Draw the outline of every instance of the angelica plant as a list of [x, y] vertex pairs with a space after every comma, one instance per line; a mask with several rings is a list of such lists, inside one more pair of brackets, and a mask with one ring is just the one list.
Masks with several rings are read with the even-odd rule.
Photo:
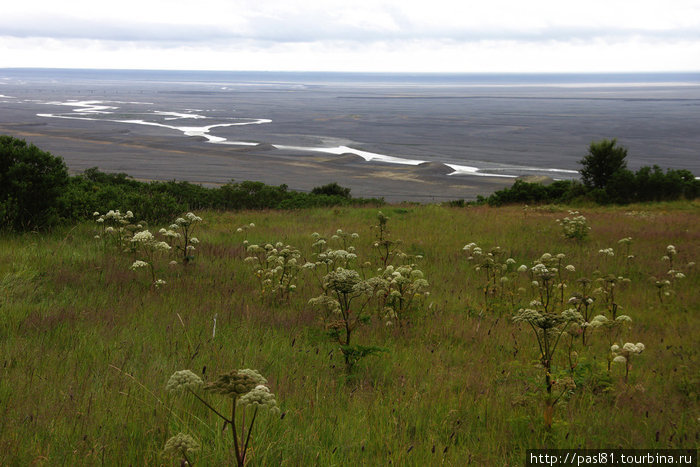
[[[607, 335], [608, 345], [612, 346], [614, 341], [618, 339], [624, 326], [632, 322], [632, 319], [627, 315], [617, 315], [614, 319], [610, 319], [604, 315], [596, 315], [589, 324], [589, 327], [594, 330], [600, 329]], [[609, 374], [611, 369], [611, 364], [614, 358], [612, 353], [608, 352], [607, 357], [607, 370]]]
[[259, 284], [261, 298], [270, 297], [280, 301], [289, 299], [291, 294], [297, 287], [296, 282], [297, 276], [301, 268], [299, 264], [301, 256], [299, 250], [289, 245], [278, 242], [273, 245], [268, 243], [261, 247], [255, 244], [248, 246], [247, 253], [250, 255], [243, 260], [250, 265]]
[[[657, 288], [658, 297], [661, 303], [663, 303], [663, 297], [670, 297], [675, 294], [674, 286], [677, 282], [686, 278], [686, 275], [680, 267], [674, 266], [674, 260], [678, 253], [674, 245], [668, 245], [666, 248], [666, 254], [661, 259], [665, 262], [669, 263], [669, 268], [666, 273], [667, 279], [662, 279], [658, 280], [654, 277], [653, 279]], [[693, 262], [689, 262], [686, 267], [690, 270], [696, 264]]]
[[370, 315], [364, 312], [373, 294], [373, 288], [370, 282], [361, 278], [360, 274], [356, 270], [339, 267], [324, 276], [322, 282], [323, 294], [309, 300], [309, 304], [320, 312], [329, 337], [340, 345], [347, 371], [350, 372], [355, 364], [363, 357], [376, 353], [380, 350], [375, 347], [368, 347], [355, 344], [353, 338], [355, 330], [360, 326], [366, 324], [370, 321]]
[[150, 231], [144, 230], [134, 234], [130, 241], [133, 249], [136, 255], [143, 259], [138, 259], [133, 262], [130, 268], [135, 271], [144, 268], [148, 268], [151, 278], [151, 284], [156, 287], [166, 284], [164, 280], [156, 278], [156, 273], [155, 264], [158, 258], [161, 254], [169, 252], [171, 248], [167, 242], [158, 240]]
[[531, 283], [536, 295], [527, 308], [522, 308], [517, 311], [513, 318], [514, 323], [527, 323], [534, 332], [538, 345], [540, 358], [540, 363], [544, 373], [544, 385], [546, 391], [544, 413], [544, 420], [546, 428], [551, 428], [553, 417], [554, 406], [561, 397], [564, 391], [557, 395], [554, 390], [553, 364], [559, 341], [572, 324], [582, 324], [583, 316], [574, 308], [563, 309], [561, 301], [557, 300], [558, 268], [547, 264], [555, 264], [552, 260], [560, 259], [545, 252], [530, 270], [532, 279]]
[[187, 455], [197, 451], [200, 449], [199, 444], [189, 435], [182, 433], [178, 433], [178, 434], [168, 439], [163, 450], [165, 455], [175, 456], [179, 457], [185, 462], [180, 464], [192, 466], [193, 464], [191, 457]]
[[130, 210], [123, 214], [118, 210], [110, 210], [106, 213], [101, 215], [99, 212], [94, 212], [93, 216], [100, 232], [94, 237], [102, 240], [104, 246], [109, 245], [119, 250], [130, 249], [131, 245], [129, 241], [135, 232], [141, 230], [144, 226], [143, 222], [138, 223], [134, 221], [134, 215]]
[[330, 242], [315, 231], [311, 236], [313, 241], [312, 246], [312, 261], [305, 262], [302, 267], [303, 269], [311, 272], [315, 277], [319, 285], [324, 289], [324, 276], [328, 274], [336, 268], [354, 269], [357, 258], [356, 250], [353, 242], [360, 237], [357, 233], [348, 233], [339, 228], [332, 237]]
[[610, 349], [613, 357], [612, 362], [626, 365], [625, 366], [625, 370], [624, 383], [628, 382], [629, 371], [631, 370], [632, 366], [631, 362], [634, 355], [639, 355], [645, 350], [645, 346], [640, 342], [635, 344], [628, 342], [621, 347], [616, 344], [612, 345]]
[[244, 246], [248, 246], [247, 235], [249, 230], [255, 228], [255, 224], [251, 222], [252, 223], [246, 224], [241, 226], [236, 229], [236, 233], [243, 234], [244, 238], [243, 242]]
[[577, 311], [582, 315], [582, 327], [581, 329], [582, 345], [586, 347], [587, 341], [587, 332], [592, 316], [595, 301], [595, 297], [591, 295], [592, 281], [587, 278], [581, 278], [576, 281], [580, 288], [569, 298], [568, 303], [575, 306]]
[[[189, 392], [224, 422], [224, 429], [230, 425], [236, 459], [236, 463], [239, 467], [243, 467], [247, 460], [253, 429], [258, 413], [267, 411], [275, 414], [280, 412], [274, 395], [267, 386], [267, 380], [255, 370], [245, 369], [221, 374], [213, 381], [206, 384], [195, 374], [189, 370], [178, 371], [173, 374], [166, 385], [166, 390], [172, 393]], [[199, 394], [200, 390], [232, 399], [229, 411], [230, 415], [224, 414], [225, 410], [218, 409], [215, 404], [209, 401]], [[245, 411], [253, 410], [252, 418], [249, 424], [245, 424]]]
[[184, 217], [177, 218], [174, 223], [170, 225], [168, 229], [163, 228], [158, 232], [166, 238], [174, 253], [178, 255], [183, 264], [186, 265], [194, 259], [195, 245], [199, 244], [199, 239], [193, 235], [197, 225], [202, 222], [202, 218], [189, 211]]
[[587, 219], [577, 211], [568, 211], [570, 217], [565, 217], [562, 219], [557, 219], [556, 223], [561, 224], [563, 236], [566, 238], [582, 241], [587, 237], [591, 228], [587, 225]]
[[372, 286], [387, 324], [392, 324], [396, 321], [400, 326], [407, 316], [417, 302], [428, 295], [427, 289], [430, 285], [424, 278], [423, 272], [414, 264], [395, 266], [389, 265], [383, 269], [378, 276], [372, 278], [368, 281]]
[[[464, 246], [463, 250], [467, 255], [467, 260], [475, 264], [474, 271], [481, 275], [483, 279], [482, 284], [479, 288], [483, 294], [485, 309], [492, 308], [491, 299], [499, 293], [499, 287], [501, 284], [502, 271], [507, 270], [507, 265], [501, 262], [501, 258], [503, 253], [500, 247], [496, 246], [486, 253], [477, 244], [472, 242]], [[512, 264], [515, 264], [514, 259]]]
[[631, 262], [634, 260], [635, 256], [631, 254], [631, 249], [632, 237], [626, 237], [619, 240], [618, 244], [623, 246], [625, 249], [625, 256], [626, 272], [629, 277], [630, 272]]
[[559, 312], [547, 308], [541, 303], [533, 303], [533, 308], [518, 309], [512, 320], [517, 323], [526, 323], [531, 327], [538, 343], [540, 362], [544, 375], [544, 384], [546, 392], [543, 415], [546, 428], [551, 428], [553, 420], [553, 414], [554, 406], [563, 395], [564, 391], [558, 394], [554, 391], [555, 382], [553, 365], [556, 352], [559, 342], [569, 326], [574, 323], [580, 323], [582, 319], [581, 314], [572, 308]]
[[614, 320], [617, 318], [619, 312], [623, 310], [622, 306], [618, 303], [616, 291], [630, 283], [630, 280], [621, 276], [616, 276], [613, 274], [608, 274], [604, 276], [597, 278], [596, 281], [599, 285], [592, 293], [599, 296], [599, 300], [609, 314], [611, 319]]
[[389, 218], [379, 211], [377, 217], [378, 223], [371, 227], [375, 232], [375, 241], [373, 242], [373, 246], [379, 259], [381, 266], [385, 268], [392, 262], [392, 257], [398, 253], [398, 245], [402, 242], [399, 240], [395, 241], [390, 239], [390, 233], [388, 227], [388, 222]]

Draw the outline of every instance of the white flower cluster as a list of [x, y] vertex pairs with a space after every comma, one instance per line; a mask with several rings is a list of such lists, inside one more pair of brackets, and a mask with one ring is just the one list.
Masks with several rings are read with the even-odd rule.
[[110, 210], [101, 216], [97, 211], [93, 213], [95, 220], [102, 230], [102, 236], [96, 234], [95, 238], [106, 240], [111, 239], [116, 247], [123, 248], [129, 237], [137, 230], [142, 228], [142, 224], [131, 224], [134, 216], [130, 210], [123, 214], [118, 210]]
[[135, 233], [131, 240], [131, 242], [135, 244], [139, 244], [146, 248], [151, 249], [155, 251], [168, 251], [171, 249], [170, 245], [166, 242], [157, 240], [150, 231], [146, 230]]
[[613, 248], [606, 248], [604, 249], [600, 249], [598, 252], [599, 254], [612, 257], [613, 255], [614, 257], [614, 252]]
[[367, 281], [374, 291], [374, 296], [380, 300], [380, 305], [384, 311], [385, 317], [389, 319], [402, 319], [407, 312], [412, 308], [416, 299], [427, 297], [430, 293], [426, 290], [429, 286], [428, 281], [424, 279], [424, 273], [414, 264], [408, 264], [399, 266], [390, 265], [383, 269], [378, 276], [371, 278]]
[[632, 355], [637, 355], [641, 353], [645, 350], [645, 346], [640, 342], [635, 344], [627, 342], [621, 347], [616, 344], [612, 345], [610, 349], [613, 357], [613, 362], [617, 363], [621, 363], [625, 364], [629, 361]]
[[171, 455], [179, 455], [186, 454], [193, 451], [198, 451], [200, 448], [198, 443], [190, 435], [179, 433], [178, 434], [168, 439], [165, 445], [164, 450], [165, 453]]
[[294, 247], [278, 242], [274, 245], [267, 243], [264, 247], [254, 244], [247, 246], [247, 253], [250, 255], [243, 260], [251, 266], [260, 286], [260, 292], [262, 296], [276, 296], [280, 299], [288, 297], [290, 293], [296, 289], [296, 278], [301, 267], [299, 263], [301, 258], [301, 252]]
[[561, 225], [564, 237], [578, 240], [582, 240], [586, 238], [590, 229], [587, 223], [587, 219], [577, 211], [569, 211], [569, 217], [565, 217], [562, 219], [557, 219], [557, 223]]
[[267, 410], [273, 413], [280, 413], [274, 394], [270, 392], [269, 388], [267, 386], [260, 384], [249, 392], [241, 396], [238, 400], [238, 404], [242, 406], [251, 406], [257, 409]]
[[135, 260], [137, 261], [134, 261], [130, 268], [131, 270], [135, 270], [140, 268], [147, 267], [150, 265], [144, 261], [139, 260]]
[[564, 311], [559, 314], [551, 312], [538, 311], [537, 309], [525, 308], [516, 312], [513, 318], [513, 322], [526, 322], [541, 329], [550, 329], [562, 325], [565, 327], [570, 323], [581, 323], [583, 320], [582, 315], [574, 308], [570, 308]]
[[610, 327], [619, 326], [625, 323], [631, 323], [632, 319], [627, 315], [620, 315], [615, 318], [615, 320], [609, 320], [606, 316], [602, 315], [597, 315], [586, 325], [593, 328], [606, 327]]
[[202, 385], [203, 383], [202, 379], [191, 371], [189, 370], [181, 370], [175, 372], [170, 378], [166, 385], [166, 390], [169, 392], [179, 392], [188, 389], [194, 389]]

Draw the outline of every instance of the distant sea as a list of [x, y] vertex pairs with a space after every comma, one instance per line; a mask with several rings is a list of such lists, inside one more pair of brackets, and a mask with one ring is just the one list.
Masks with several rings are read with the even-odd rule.
[[575, 178], [589, 142], [612, 137], [629, 150], [628, 163], [631, 169], [657, 164], [664, 168], [686, 169], [700, 176], [700, 73], [528, 74], [332, 73], [310, 72], [27, 69], [0, 69], [0, 109], [21, 110], [22, 104], [35, 113], [37, 121], [62, 120], [101, 122], [166, 134], [200, 138], [202, 144], [263, 147], [289, 153], [357, 154], [369, 163], [415, 165], [430, 161], [452, 167], [454, 176], [480, 176], [513, 177], [526, 174], [548, 175], [557, 178]]

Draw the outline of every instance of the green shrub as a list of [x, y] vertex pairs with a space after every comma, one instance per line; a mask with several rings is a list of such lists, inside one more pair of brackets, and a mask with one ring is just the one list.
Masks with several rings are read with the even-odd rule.
[[23, 140], [0, 134], [0, 219], [4, 227], [17, 230], [45, 229], [55, 224], [59, 219], [58, 213], [59, 197], [68, 181], [68, 174], [66, 166], [62, 159], [39, 149]]
[[335, 182], [329, 184], [318, 187], [312, 189], [311, 193], [315, 195], [323, 195], [336, 196], [347, 199], [351, 198], [350, 193], [352, 189], [342, 187]]

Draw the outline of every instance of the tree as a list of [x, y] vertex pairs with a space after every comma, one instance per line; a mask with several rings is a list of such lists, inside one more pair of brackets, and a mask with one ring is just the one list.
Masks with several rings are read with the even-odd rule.
[[625, 159], [627, 155], [627, 149], [617, 145], [616, 139], [609, 140], [605, 139], [597, 142], [592, 142], [589, 147], [588, 155], [578, 162], [584, 167], [580, 171], [584, 185], [590, 188], [605, 188], [615, 173], [621, 170], [626, 169], [627, 165]]
[[337, 196], [343, 198], [350, 199], [350, 195], [351, 189], [340, 186], [337, 182], [333, 182], [319, 187], [314, 187], [311, 192], [312, 194], [316, 195], [320, 195]]
[[57, 207], [59, 198], [69, 179], [67, 169], [63, 160], [37, 148], [23, 140], [5, 135], [0, 135], [0, 216], [1, 228], [8, 228], [16, 230], [25, 230], [49, 227], [58, 221]]

